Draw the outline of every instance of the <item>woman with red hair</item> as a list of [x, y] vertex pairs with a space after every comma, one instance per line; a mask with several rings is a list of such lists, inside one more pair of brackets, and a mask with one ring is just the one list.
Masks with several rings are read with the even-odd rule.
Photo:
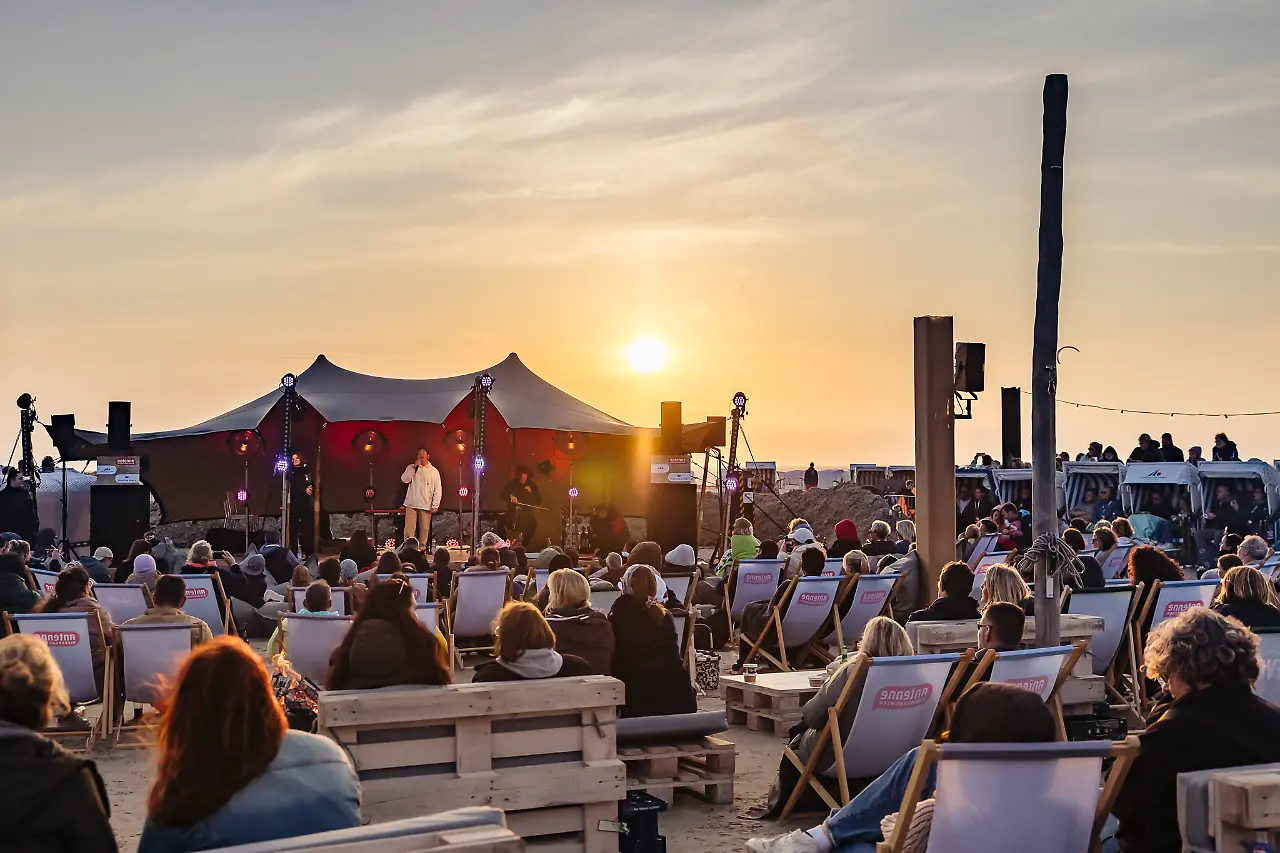
[[338, 746], [326, 738], [289, 730], [281, 705], [276, 700], [263, 661], [240, 639], [222, 636], [194, 650], [178, 675], [157, 735], [157, 774], [148, 799], [148, 816], [138, 848], [139, 853], [182, 853], [291, 837], [360, 825], [359, 784], [350, 762]]

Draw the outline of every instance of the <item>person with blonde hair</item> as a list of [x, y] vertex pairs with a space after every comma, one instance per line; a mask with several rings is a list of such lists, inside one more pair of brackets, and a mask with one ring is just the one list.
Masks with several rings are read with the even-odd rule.
[[1237, 619], [1247, 628], [1280, 627], [1280, 599], [1270, 581], [1255, 566], [1243, 565], [1228, 569], [1222, 579], [1211, 608], [1222, 615]]
[[843, 573], [847, 578], [855, 574], [862, 575], [871, 573], [871, 568], [869, 559], [863, 551], [859, 550], [853, 550], [844, 554], [842, 561], [842, 567]]
[[0, 640], [0, 766], [6, 783], [4, 817], [4, 849], [39, 851], [71, 851], [93, 853], [115, 853], [117, 846], [109, 821], [110, 811], [106, 788], [92, 760], [73, 755], [39, 734], [71, 707], [61, 672], [47, 645], [35, 635], [17, 634]]
[[905, 555], [909, 552], [916, 541], [917, 532], [915, 523], [909, 519], [904, 518], [897, 522], [895, 527], [898, 538], [899, 537], [898, 541], [895, 545], [895, 550], [898, 554]]
[[886, 521], [876, 519], [869, 528], [869, 539], [863, 543], [863, 551], [869, 557], [877, 557], [897, 553], [894, 544], [891, 540], [892, 529]]
[[1144, 661], [1148, 677], [1162, 681], [1168, 692], [1159, 696], [1140, 737], [1139, 750], [1111, 811], [1118, 822], [1116, 837], [1122, 851], [1182, 850], [1178, 816], [1177, 775], [1186, 772], [1280, 762], [1280, 710], [1256, 695], [1251, 687], [1260, 674], [1257, 637], [1237, 621], [1207, 608], [1197, 607], [1164, 621], [1152, 630], [1145, 647]]
[[530, 680], [595, 674], [590, 664], [582, 658], [569, 654], [562, 654], [555, 649], [556, 637], [545, 618], [532, 603], [512, 601], [507, 603], [500, 612], [495, 625], [495, 660], [480, 664], [476, 668], [472, 682], [497, 682]]
[[[822, 730], [827, 723], [829, 709], [834, 708], [862, 659], [867, 658], [913, 656], [914, 649], [906, 632], [898, 623], [888, 617], [878, 616], [869, 621], [865, 627], [855, 656], [836, 670], [813, 698], [801, 708], [805, 730], [791, 738], [789, 746], [803, 762], [807, 762]], [[775, 817], [791, 795], [799, 779], [799, 773], [792, 762], [784, 756], [779, 765], [778, 774], [768, 796], [768, 810], [763, 817]], [[853, 725], [865, 685], [864, 673], [852, 687], [849, 698], [839, 716], [839, 727], [842, 739], [847, 737]], [[818, 762], [819, 767], [830, 766], [834, 758], [833, 745], [828, 741]], [[799, 801], [801, 810], [806, 810], [812, 791], [807, 791]]]
[[1005, 564], [998, 564], [986, 567], [986, 573], [981, 588], [979, 603], [979, 610], [984, 611], [992, 604], [1001, 602], [1012, 604], [1021, 608], [1027, 616], [1032, 616], [1034, 601], [1029, 588], [1017, 570]]
[[582, 573], [570, 568], [563, 568], [552, 572], [547, 579], [548, 603], [545, 613], [547, 622], [555, 636], [555, 649], [562, 654], [574, 655], [586, 661], [598, 675], [611, 675], [614, 650], [614, 634], [606, 615], [592, 607], [590, 602], [591, 584]]
[[738, 561], [755, 558], [759, 552], [760, 540], [754, 536], [753, 526], [749, 520], [743, 517], [739, 517], [734, 521], [732, 533], [730, 540], [730, 552], [732, 561]]

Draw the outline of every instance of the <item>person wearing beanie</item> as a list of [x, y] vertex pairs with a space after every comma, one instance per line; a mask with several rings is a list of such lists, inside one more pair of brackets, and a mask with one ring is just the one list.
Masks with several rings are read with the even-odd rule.
[[237, 568], [241, 581], [239, 588], [231, 598], [232, 614], [245, 637], [269, 637], [276, 628], [280, 611], [287, 609], [287, 601], [268, 601], [265, 596], [269, 588], [285, 599], [289, 594], [288, 584], [277, 586], [270, 584], [270, 577], [267, 573], [267, 560], [262, 554], [251, 554]]
[[848, 552], [861, 549], [861, 543], [856, 523], [850, 519], [843, 519], [836, 524], [834, 530], [835, 540], [827, 551], [829, 558], [841, 558]]
[[149, 554], [140, 554], [134, 558], [132, 571], [126, 580], [126, 584], [141, 584], [146, 586], [154, 594], [157, 580], [159, 576], [155, 559]]

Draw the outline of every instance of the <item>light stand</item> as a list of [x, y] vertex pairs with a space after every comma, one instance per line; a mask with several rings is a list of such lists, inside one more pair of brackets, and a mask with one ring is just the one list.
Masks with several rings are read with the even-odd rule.
[[283, 395], [283, 419], [282, 428], [284, 469], [282, 475], [281, 521], [280, 525], [282, 542], [288, 550], [293, 551], [289, 521], [290, 511], [290, 499], [289, 482], [292, 471], [292, 421], [293, 411], [296, 400], [296, 375], [288, 373], [281, 378], [281, 387]]
[[473, 554], [480, 537], [479, 529], [481, 504], [481, 488], [485, 464], [484, 451], [485, 441], [486, 401], [494, 383], [493, 377], [487, 372], [476, 377], [473, 387], [475, 414], [475, 434], [473, 465], [473, 479], [474, 491], [471, 530], [471, 546]]
[[238, 504], [243, 511], [245, 532], [245, 552], [247, 555], [250, 545], [250, 538], [251, 530], [249, 502], [250, 458], [260, 452], [262, 445], [261, 435], [255, 430], [246, 430], [235, 433], [228, 437], [227, 443], [234, 454], [244, 459], [244, 486], [236, 496]]

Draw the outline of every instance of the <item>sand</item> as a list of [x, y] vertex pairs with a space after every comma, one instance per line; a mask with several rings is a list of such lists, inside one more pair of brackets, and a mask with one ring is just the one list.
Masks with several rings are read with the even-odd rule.
[[[742, 850], [746, 839], [755, 835], [770, 835], [784, 830], [816, 823], [812, 818], [792, 821], [780, 829], [777, 823], [753, 821], [745, 817], [745, 810], [763, 800], [773, 780], [783, 745], [781, 738], [749, 731], [743, 728], [732, 728], [718, 737], [734, 742], [737, 748], [734, 804], [715, 807], [687, 794], [678, 794], [672, 809], [660, 817], [661, 832], [667, 837], [669, 853], [725, 853]], [[111, 821], [122, 853], [134, 853], [146, 814], [146, 799], [153, 771], [150, 749], [98, 750], [93, 756], [107, 787], [112, 812]], [[698, 702], [701, 710], [722, 710], [724, 702], [718, 697], [704, 697]], [[736, 655], [722, 653], [722, 664], [727, 668]], [[252, 644], [261, 652], [266, 641], [256, 641]], [[462, 680], [469, 680], [470, 672], [464, 672]]]

